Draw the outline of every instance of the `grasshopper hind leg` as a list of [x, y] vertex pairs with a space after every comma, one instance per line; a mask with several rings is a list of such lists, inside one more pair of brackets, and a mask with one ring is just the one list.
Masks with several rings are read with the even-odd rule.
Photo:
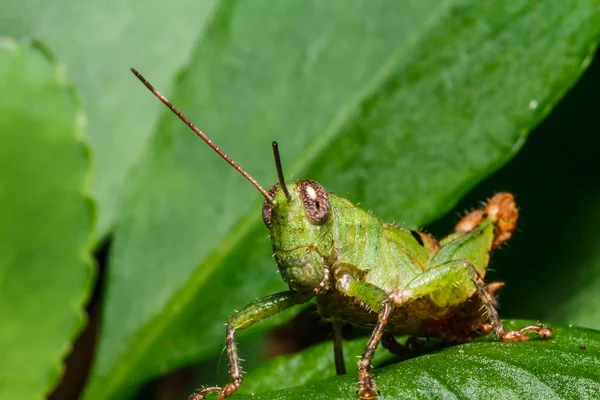
[[493, 298], [482, 279], [473, 266], [468, 263], [464, 264], [471, 270], [472, 280], [476, 288], [477, 292], [483, 303], [490, 322], [482, 325], [484, 331], [489, 330], [493, 330], [496, 336], [503, 342], [511, 342], [524, 341], [528, 340], [527, 333], [535, 333], [541, 338], [546, 338], [552, 334], [552, 329], [538, 325], [528, 326], [519, 330], [511, 331], [506, 332], [496, 309]]
[[500, 192], [490, 198], [484, 209], [478, 209], [471, 212], [462, 218], [455, 227], [454, 232], [441, 240], [442, 246], [459, 237], [466, 235], [476, 229], [485, 219], [489, 219], [493, 221], [495, 226], [494, 238], [491, 246], [491, 250], [495, 249], [510, 239], [515, 230], [519, 213], [513, 195], [505, 192]]
[[[429, 269], [409, 283], [404, 290], [414, 298], [423, 298], [427, 297], [440, 308], [462, 305], [472, 296], [473, 292], [480, 298], [482, 306], [481, 311], [481, 319], [488, 322], [474, 326], [473, 329], [479, 329], [485, 333], [493, 331], [500, 340], [506, 342], [523, 341], [528, 340], [527, 333], [534, 333], [543, 338], [550, 336], [552, 332], [551, 328], [539, 326], [530, 326], [514, 331], [506, 331], [496, 309], [493, 298], [475, 267], [465, 260], [447, 262]], [[442, 330], [437, 334], [443, 338], [454, 332]]]
[[382, 338], [381, 342], [382, 346], [395, 355], [399, 356], [403, 358], [409, 358], [413, 356], [415, 352], [422, 348], [425, 342], [413, 336], [409, 336], [405, 344], [401, 344], [397, 341], [392, 333], [388, 332], [384, 332]]

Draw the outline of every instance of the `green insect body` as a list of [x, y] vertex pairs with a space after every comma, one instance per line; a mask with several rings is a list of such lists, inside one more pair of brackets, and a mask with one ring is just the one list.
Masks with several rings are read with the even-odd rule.
[[[431, 327], [444, 316], [456, 314], [456, 310], [476, 293], [471, 280], [472, 271], [462, 261], [470, 262], [480, 276], [484, 277], [495, 234], [495, 223], [487, 218], [467, 235], [456, 235], [443, 247], [430, 235], [386, 223], [342, 198], [325, 192], [315, 181], [303, 181], [289, 184], [291, 200], [287, 199], [282, 190], [272, 190], [274, 206], [265, 201], [265, 212], [272, 214], [264, 220], [270, 229], [274, 253], [282, 277], [293, 291], [308, 293], [315, 292], [321, 315], [327, 318], [371, 328], [377, 321], [377, 314], [384, 299], [391, 298], [395, 307], [385, 331], [416, 336], [432, 335]], [[322, 211], [330, 207], [327, 218], [321, 225], [311, 222], [301, 196], [308, 189], [313, 193], [319, 193]], [[353, 291], [361, 291], [358, 296]]]
[[[337, 374], [345, 374], [342, 350], [341, 324], [347, 323], [373, 331], [358, 365], [359, 386], [357, 391], [361, 399], [373, 399], [377, 394], [370, 371], [372, 357], [379, 343], [394, 353], [405, 355], [420, 343], [416, 337], [437, 336], [448, 342], [457, 343], [468, 341], [472, 332], [493, 333], [503, 342], [528, 340], [527, 333], [534, 333], [544, 338], [550, 335], [553, 330], [540, 326], [529, 326], [517, 331], [506, 332], [494, 306], [493, 291], [502, 284], [485, 285], [483, 281], [489, 261], [490, 252], [512, 236], [518, 215], [513, 196], [507, 193], [495, 194], [484, 209], [473, 211], [462, 219], [451, 234], [439, 242], [428, 234], [386, 223], [347, 200], [327, 192], [319, 183], [309, 180], [285, 183], [276, 143], [272, 143], [280, 182], [268, 192], [217, 147], [136, 71], [132, 70], [145, 85], [218, 153], [260, 190], [265, 198], [262, 211], [263, 219], [270, 232], [275, 259], [282, 277], [289, 286], [289, 290], [254, 301], [230, 317], [227, 328], [227, 350], [232, 381], [223, 387], [215, 386], [202, 388], [190, 396], [190, 400], [199, 400], [216, 391], [218, 400], [229, 397], [239, 389], [243, 380], [235, 339], [235, 333], [295, 305], [316, 299], [321, 316], [332, 323], [334, 330], [334, 357]], [[399, 345], [393, 335], [411, 335], [406, 345]]]

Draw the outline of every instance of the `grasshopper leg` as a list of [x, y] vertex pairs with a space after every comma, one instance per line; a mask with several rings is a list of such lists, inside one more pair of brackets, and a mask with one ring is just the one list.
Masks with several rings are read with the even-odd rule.
[[[504, 332], [500, 338], [503, 342], [511, 342], [524, 341], [528, 340], [527, 333], [533, 333], [537, 334], [541, 338], [546, 338], [552, 334], [552, 329], [550, 328], [537, 325], [533, 325], [514, 331]], [[495, 330], [491, 323], [485, 323], [480, 326], [479, 331], [483, 334], [488, 334]]]
[[373, 355], [381, 339], [390, 314], [393, 308], [392, 300], [388, 299], [381, 304], [382, 309], [378, 316], [378, 320], [375, 328], [372, 333], [359, 362], [358, 370], [359, 380], [359, 386], [358, 393], [361, 399], [369, 400], [374, 398], [380, 392], [375, 388], [372, 377], [369, 371], [371, 367]]
[[494, 301], [483, 280], [479, 274], [471, 264], [464, 262], [472, 272], [472, 280], [476, 287], [478, 294], [482, 301], [490, 320], [489, 327], [488, 324], [483, 324], [483, 331], [493, 330], [496, 336], [503, 342], [511, 342], [524, 341], [528, 340], [527, 333], [535, 333], [541, 338], [546, 338], [552, 334], [552, 329], [550, 328], [537, 325], [528, 326], [519, 330], [511, 331], [506, 331], [503, 326], [495, 306]]
[[390, 315], [394, 307], [393, 302], [389, 297], [386, 292], [382, 289], [370, 283], [361, 281], [355, 281], [350, 276], [339, 279], [337, 288], [343, 293], [358, 299], [367, 307], [378, 314], [376, 325], [365, 348], [358, 365], [359, 387], [357, 391], [361, 399], [369, 400], [374, 398], [379, 392], [376, 388], [373, 382], [373, 378], [369, 371], [371, 367], [373, 356], [378, 345], [381, 340]]
[[518, 211], [512, 194], [504, 192], [500, 192], [493, 196], [487, 203], [485, 208], [472, 211], [460, 220], [456, 226], [454, 232], [447, 237], [441, 240], [442, 245], [471, 232], [477, 228], [485, 219], [489, 219], [493, 221], [495, 226], [494, 238], [491, 247], [492, 250], [509, 240], [515, 230], [518, 217]]
[[[485, 209], [476, 210], [466, 215], [456, 226], [454, 232], [440, 242], [444, 245], [450, 244], [459, 238], [465, 237], [478, 228], [486, 219], [493, 222], [494, 230], [490, 248], [492, 250], [509, 240], [515, 230], [518, 217], [518, 211], [512, 194], [501, 192], [493, 196], [487, 203]], [[470, 263], [466, 262], [467, 268], [471, 270], [471, 279], [490, 319], [490, 323], [482, 324], [478, 329], [483, 333], [488, 333], [493, 330], [496, 336], [501, 340], [506, 342], [523, 341], [528, 339], [527, 333], [534, 333], [543, 338], [550, 336], [552, 332], [551, 328], [539, 326], [529, 326], [519, 330], [506, 332], [497, 313], [491, 293], [501, 287], [501, 283], [490, 284], [486, 287], [479, 271], [485, 272], [485, 270], [478, 270]], [[476, 259], [471, 261], [476, 264]]]
[[404, 345], [398, 343], [393, 334], [389, 332], [384, 332], [382, 338], [382, 346], [392, 353], [398, 356], [402, 357], [407, 358], [413, 355], [413, 352], [421, 348], [424, 344], [424, 342], [416, 337], [412, 336], [409, 337]]
[[507, 332], [504, 328], [495, 306], [494, 301], [483, 280], [480, 275], [470, 263], [464, 262], [466, 267], [471, 270], [472, 280], [487, 312], [491, 328], [499, 339], [504, 342], [508, 342], [525, 341], [529, 339], [526, 333], [534, 333], [543, 339], [553, 334], [551, 328], [535, 325], [536, 326], [528, 326], [519, 330]]
[[219, 400], [232, 396], [241, 386], [243, 381], [243, 377], [235, 339], [235, 333], [236, 331], [245, 329], [292, 306], [306, 302], [312, 297], [312, 294], [305, 295], [297, 292], [288, 291], [261, 298], [250, 303], [240, 311], [230, 317], [227, 326], [226, 346], [230, 369], [231, 378], [231, 382], [222, 387], [216, 386], [206, 387], [198, 390], [189, 397], [189, 400], [204, 400], [206, 396], [212, 393], [218, 393], [217, 399]]
[[342, 330], [341, 321], [335, 320], [332, 322], [334, 334], [333, 342], [334, 348], [334, 356], [336, 371], [336, 375], [346, 375], [346, 370], [344, 360], [343, 350], [342, 335]]
[[209, 394], [215, 392], [219, 392], [217, 399], [222, 399], [230, 396], [240, 388], [243, 380], [239, 357], [237, 351], [237, 345], [235, 341], [235, 315], [230, 317], [227, 327], [226, 344], [227, 354], [228, 356], [232, 381], [223, 387], [214, 386], [201, 389], [189, 397], [189, 400], [199, 400], [204, 399]]
[[505, 331], [495, 306], [494, 301], [481, 276], [473, 265], [465, 260], [453, 260], [436, 266], [428, 270], [410, 282], [404, 290], [414, 299], [429, 295], [432, 301], [440, 307], [447, 307], [464, 303], [472, 296], [474, 288], [483, 305], [489, 323], [481, 326], [483, 332], [493, 331], [500, 340], [505, 342], [522, 341], [528, 340], [527, 333], [535, 333], [542, 338], [550, 336], [552, 332], [551, 328], [539, 326], [529, 326], [517, 331]]

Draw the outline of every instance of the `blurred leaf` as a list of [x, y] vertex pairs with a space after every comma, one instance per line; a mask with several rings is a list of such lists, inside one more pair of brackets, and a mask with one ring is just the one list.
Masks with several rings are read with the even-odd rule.
[[[479, 399], [502, 398], [594, 398], [600, 390], [600, 331], [555, 326], [552, 340], [532, 340], [521, 343], [501, 343], [490, 337], [480, 338], [474, 342], [444, 348], [437, 352], [424, 355], [381, 368], [376, 367], [373, 371], [377, 385], [382, 393], [381, 399], [425, 399], [438, 398], [451, 399], [462, 398]], [[349, 375], [336, 377], [331, 343], [323, 343], [308, 349], [296, 355], [281, 357], [265, 363], [258, 369], [246, 376], [242, 390], [246, 393], [255, 393], [255, 396], [235, 396], [241, 399], [348, 399], [354, 397], [357, 383], [355, 356], [362, 354], [366, 340], [362, 339], [345, 343], [345, 359]], [[537, 322], [529, 321], [511, 321], [507, 325], [511, 330]], [[379, 358], [392, 358], [386, 351], [378, 349]]]
[[31, 36], [44, 40], [64, 60], [71, 78], [79, 90], [88, 120], [88, 132], [94, 152], [94, 176], [92, 189], [98, 205], [98, 219], [95, 240], [100, 240], [111, 227], [117, 215], [122, 191], [128, 189], [123, 184], [130, 167], [142, 153], [158, 115], [159, 105], [139, 89], [128, 73], [128, 68], [134, 66], [151, 73], [156, 84], [165, 90], [170, 84], [176, 70], [188, 61], [189, 54], [200, 33], [204, 21], [209, 15], [214, 0], [181, 0], [170, 2], [159, 0], [118, 0], [88, 1], [58, 0], [47, 2], [35, 0], [5, 1], [0, 16], [0, 33], [14, 37]]
[[40, 45], [0, 38], [0, 105], [0, 349], [4, 366], [0, 371], [0, 399], [40, 399], [55, 385], [62, 374], [61, 358], [69, 351], [71, 340], [84, 324], [83, 304], [89, 293], [93, 275], [89, 251], [92, 222], [92, 204], [84, 190], [84, 184], [89, 178], [89, 157], [87, 145], [83, 141], [83, 116], [74, 90], [68, 83], [61, 65]]
[[[564, 1], [530, 2], [421, 1], [416, 5], [389, 1], [265, 2], [221, 2], [194, 54], [189, 70], [183, 75], [171, 100], [263, 184], [274, 183], [276, 174], [270, 162], [269, 139], [279, 139], [288, 178], [312, 177], [321, 181], [326, 188], [376, 211], [379, 216], [416, 227], [450, 209], [463, 193], [514, 155], [528, 134], [589, 64], [600, 32], [600, 8], [593, 0], [566, 7]], [[123, 218], [118, 225], [112, 254], [100, 349], [86, 399], [122, 398], [147, 378], [218, 352], [224, 341], [223, 324], [233, 310], [258, 297], [285, 288], [276, 273], [265, 229], [260, 220], [260, 195], [194, 137], [180, 121], [166, 111], [148, 150], [131, 176], [131, 196], [125, 201]]]

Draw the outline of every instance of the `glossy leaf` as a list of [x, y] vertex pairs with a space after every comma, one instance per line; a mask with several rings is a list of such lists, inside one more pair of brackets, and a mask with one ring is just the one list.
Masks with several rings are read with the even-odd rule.
[[[501, 343], [490, 337], [481, 338], [471, 343], [447, 347], [373, 370], [377, 385], [382, 393], [381, 399], [422, 399], [441, 398], [445, 399], [534, 398], [556, 399], [569, 398], [594, 398], [600, 390], [600, 332], [577, 327], [555, 326], [552, 340], [532, 340], [521, 343]], [[323, 343], [292, 356], [280, 357], [266, 363], [245, 378], [244, 393], [254, 393], [254, 396], [239, 396], [240, 399], [281, 400], [310, 399], [351, 399], [355, 394], [357, 378], [355, 356], [360, 355], [366, 341], [361, 339], [346, 343], [345, 358], [349, 375], [336, 378], [331, 343]], [[374, 365], [388, 364], [393, 357], [384, 350], [378, 349], [379, 359]], [[511, 321], [506, 326], [514, 329], [536, 322], [532, 321]]]
[[[594, 0], [572, 6], [558, 0], [538, 4], [464, 1], [449, 2], [425, 1], [414, 3], [381, 1], [281, 2], [220, 2], [171, 99], [263, 185], [274, 183], [276, 174], [270, 160], [270, 140], [279, 139], [285, 169], [288, 178], [310, 177], [320, 180], [326, 188], [344, 196], [390, 221], [417, 227], [451, 208], [462, 194], [517, 153], [528, 132], [537, 125], [590, 62], [600, 31], [600, 10]], [[123, 219], [118, 224], [112, 253], [100, 350], [86, 398], [122, 397], [150, 377], [218, 352], [223, 344], [223, 323], [233, 310], [258, 297], [285, 289], [270, 258], [270, 244], [260, 218], [260, 195], [191, 134], [174, 116], [166, 110], [147, 151], [131, 176], [131, 194], [125, 202]]]
[[62, 359], [70, 348], [71, 340], [84, 324], [83, 305], [89, 293], [93, 275], [89, 251], [92, 226], [92, 204], [86, 194], [90, 168], [89, 149], [83, 139], [83, 114], [73, 88], [68, 82], [62, 65], [41, 45], [0, 38], [0, 106], [0, 351], [4, 365], [0, 372], [0, 399], [41, 399], [55, 385], [62, 374]]

